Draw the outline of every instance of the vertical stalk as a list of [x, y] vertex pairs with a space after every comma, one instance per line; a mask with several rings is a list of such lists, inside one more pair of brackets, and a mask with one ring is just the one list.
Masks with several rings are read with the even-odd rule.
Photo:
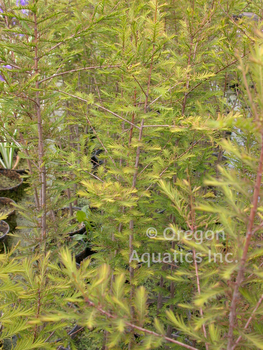
[[[158, 316], [161, 309], [162, 308], [163, 298], [163, 297], [161, 290], [158, 294], [157, 303], [157, 314], [156, 312], [157, 316]], [[162, 275], [160, 278], [160, 289], [163, 288], [164, 284], [164, 279]]]
[[[39, 83], [38, 78], [35, 85], [36, 89], [35, 98], [36, 106], [36, 110], [38, 130], [38, 148], [39, 170], [40, 180], [41, 184], [40, 197], [40, 206], [43, 211], [41, 218], [41, 239], [44, 246], [45, 251], [46, 227], [46, 168], [44, 162], [44, 147], [43, 128], [42, 121], [41, 108], [39, 94]], [[39, 72], [39, 68], [38, 45], [38, 33], [37, 16], [34, 12], [34, 32], [35, 54], [34, 58], [35, 62], [34, 68], [36, 76]]]
[[[131, 125], [130, 132], [129, 141], [129, 145], [131, 144], [133, 132], [133, 125]], [[136, 106], [136, 87], [134, 90], [134, 106]], [[133, 111], [132, 116], [132, 121], [130, 121], [134, 124], [135, 117], [135, 113]]]
[[[73, 209], [71, 201], [69, 204], [69, 211], [71, 218], [73, 215]], [[71, 198], [70, 190], [68, 187], [67, 189], [67, 196], [70, 201]]]
[[[31, 161], [29, 159], [29, 154], [24, 141], [23, 136], [21, 132], [19, 132], [20, 138], [20, 142], [25, 145], [24, 152], [28, 158], [27, 157], [27, 162], [30, 174], [31, 174], [32, 176], [33, 172], [31, 164]], [[37, 211], [38, 209], [39, 211], [40, 205], [39, 198], [36, 186], [34, 186], [34, 198]]]
[[258, 168], [256, 180], [254, 188], [253, 199], [252, 198], [251, 208], [247, 230], [245, 243], [244, 245], [243, 252], [238, 271], [235, 283], [230, 309], [229, 320], [229, 324], [228, 341], [227, 350], [232, 350], [234, 339], [234, 334], [233, 334], [235, 326], [236, 320], [236, 312], [237, 304], [239, 296], [239, 289], [241, 285], [244, 278], [245, 266], [249, 247], [251, 238], [253, 233], [254, 220], [257, 212], [258, 202], [262, 177], [263, 165], [263, 129], [261, 132], [261, 150]]
[[[190, 85], [190, 77], [188, 73], [188, 78], [186, 84], [186, 91], [184, 95], [182, 110], [182, 114], [184, 115], [186, 106], [187, 99], [189, 92], [188, 94], [188, 90]], [[191, 59], [192, 57], [192, 62], [194, 61], [196, 53], [197, 45], [197, 43], [196, 43], [193, 54], [193, 58], [192, 55], [193, 37], [191, 37], [190, 50], [189, 49], [188, 63], [188, 67], [191, 66]]]
[[[190, 195], [190, 207], [191, 221], [191, 225], [189, 225], [192, 232], [193, 232], [196, 230], [195, 219], [195, 215], [194, 200], [190, 181], [190, 177], [188, 176], [189, 187]], [[196, 279], [197, 291], [200, 296], [201, 293], [200, 280], [198, 267], [196, 257], [196, 252], [194, 248], [193, 250], [193, 259], [195, 271]], [[202, 327], [203, 333], [205, 338], [207, 338], [207, 334], [205, 324], [203, 324]], [[203, 310], [201, 307], [199, 310], [200, 312], [201, 318], [203, 318]], [[208, 344], [206, 342], [205, 345], [206, 350], [209, 350]]]
[[[174, 298], [175, 290], [175, 284], [176, 283], [172, 282], [170, 284], [170, 298], [172, 299]], [[168, 325], [167, 330], [167, 336], [170, 337], [172, 336], [172, 326], [170, 325]], [[174, 310], [174, 306], [172, 302], [169, 307], [169, 309], [173, 312]], [[174, 251], [175, 247], [175, 241], [173, 241], [172, 244], [172, 248]], [[171, 275], [173, 271], [174, 270], [174, 266], [171, 266]]]
[[[136, 153], [135, 168], [135, 172], [133, 178], [132, 184], [132, 188], [135, 188], [136, 186], [137, 177], [138, 173], [138, 169], [140, 153], [140, 146], [138, 146], [137, 149]], [[132, 233], [134, 226], [134, 222], [135, 221], [131, 220], [129, 226], [131, 233], [129, 237], [129, 244], [130, 254], [132, 254], [133, 248], [133, 233]], [[142, 119], [139, 134], [139, 141], [143, 140], [142, 139], [143, 127], [144, 123], [144, 119]], [[130, 266], [129, 270], [130, 272], [130, 279], [132, 279], [134, 273], [134, 269]]]
[[[138, 174], [138, 170], [140, 154], [140, 144], [137, 148], [136, 154], [135, 167], [135, 172], [133, 178], [132, 184], [132, 188], [136, 187], [137, 178]], [[134, 220], [130, 220], [129, 227], [130, 231], [129, 240], [129, 255], [132, 256], [133, 248], [133, 234], [134, 224]], [[130, 263], [129, 268], [130, 279], [131, 289], [131, 300], [133, 297], [134, 291], [133, 282], [134, 272], [134, 268], [133, 268]], [[141, 124], [141, 126], [139, 132], [139, 143], [142, 139], [143, 127], [144, 123], [144, 119], [142, 119]], [[132, 346], [132, 341], [130, 341], [128, 350], [131, 350]], [[134, 311], [133, 313], [133, 308], [131, 308], [131, 315], [133, 318]]]

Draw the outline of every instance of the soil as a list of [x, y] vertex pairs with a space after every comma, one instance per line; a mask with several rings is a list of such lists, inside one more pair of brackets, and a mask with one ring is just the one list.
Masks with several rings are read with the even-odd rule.
[[6, 203], [7, 200], [6, 199], [2, 200], [0, 198], [0, 214], [8, 215], [9, 214], [14, 211], [15, 208], [14, 207], [12, 203], [13, 202], [9, 203]]
[[0, 203], [0, 214], [3, 215], [7, 215], [12, 211], [14, 211], [12, 210], [14, 209], [9, 206], [1, 205]]
[[8, 229], [7, 225], [2, 221], [0, 221], [0, 237], [4, 235]]
[[20, 180], [18, 179], [11, 179], [8, 177], [2, 174], [0, 174], [0, 189], [4, 189], [13, 187], [19, 184], [20, 182]]

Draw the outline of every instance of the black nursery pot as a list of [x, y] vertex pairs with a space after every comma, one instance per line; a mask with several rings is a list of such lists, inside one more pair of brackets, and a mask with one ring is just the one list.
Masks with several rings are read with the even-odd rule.
[[29, 172], [29, 170], [27, 169], [15, 169], [16, 172], [21, 175], [27, 175]]
[[2, 220], [1, 222], [0, 220], [0, 242], [5, 242], [6, 238], [7, 238], [7, 234], [9, 233], [10, 228], [7, 222], [6, 222]]
[[92, 248], [86, 247], [83, 251], [76, 255], [75, 256], [75, 260], [77, 264], [80, 264], [83, 260], [92, 255], [96, 253], [96, 252], [91, 249]]
[[4, 211], [8, 216], [8, 217], [14, 214], [15, 212], [15, 201], [9, 198], [4, 197], [0, 197], [0, 212]]
[[16, 203], [12, 199], [4, 197], [0, 197], [0, 213], [3, 212], [1, 213], [7, 214], [6, 222], [8, 223], [10, 228], [10, 232], [11, 232], [15, 229], [16, 225], [16, 220], [15, 205]]
[[[14, 170], [4, 169], [0, 169], [0, 196], [10, 198], [15, 200], [21, 197], [22, 195], [22, 186], [23, 180], [18, 173]], [[15, 182], [15, 184], [9, 187], [4, 185], [2, 181], [6, 179], [5, 178], [9, 179]]]
[[[73, 236], [77, 234], [84, 234], [86, 231], [86, 227], [84, 223], [82, 223], [80, 228], [77, 229], [68, 233], [69, 236]], [[62, 208], [58, 210], [54, 211], [55, 215], [57, 216], [60, 210], [61, 212], [62, 210], [62, 213], [66, 211], [70, 212], [69, 211], [69, 207], [66, 207]], [[79, 207], [72, 207], [73, 211], [78, 211], [82, 209]]]

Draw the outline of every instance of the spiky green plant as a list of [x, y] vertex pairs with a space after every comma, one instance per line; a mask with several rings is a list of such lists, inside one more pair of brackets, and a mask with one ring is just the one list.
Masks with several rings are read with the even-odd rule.
[[0, 156], [1, 154], [0, 163], [4, 169], [12, 169], [16, 160], [14, 158], [15, 150], [17, 150], [19, 145], [19, 143], [15, 140], [17, 132], [17, 130], [15, 130], [12, 136], [12, 141], [10, 142], [7, 141], [5, 132], [3, 132], [1, 139], [2, 139], [0, 143]]

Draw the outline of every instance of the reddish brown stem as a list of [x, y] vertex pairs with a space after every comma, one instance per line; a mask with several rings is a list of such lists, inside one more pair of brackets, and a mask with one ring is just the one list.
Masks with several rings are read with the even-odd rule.
[[[35, 99], [36, 105], [36, 110], [38, 130], [38, 146], [39, 168], [40, 178], [41, 184], [41, 188], [40, 205], [43, 212], [41, 219], [41, 238], [44, 245], [44, 249], [45, 251], [46, 228], [46, 168], [44, 162], [44, 148], [43, 129], [41, 111], [41, 107], [39, 95], [39, 82], [37, 79], [36, 84], [36, 95]], [[38, 53], [38, 37], [37, 16], [34, 12], [34, 32], [35, 54], [35, 58], [34, 56], [35, 64], [34, 68], [36, 76], [39, 72], [39, 68], [38, 64], [39, 60]]]
[[[38, 298], [37, 305], [37, 309], [36, 318], [39, 318], [41, 305], [41, 293], [40, 286], [37, 292]], [[38, 327], [36, 323], [34, 330], [34, 339], [33, 337], [34, 341], [33, 339], [34, 343], [37, 338], [37, 333]]]
[[[248, 327], [255, 313], [261, 304], [263, 300], [263, 294], [262, 294], [258, 302], [251, 315], [246, 323], [245, 327], [244, 328], [245, 331]], [[239, 342], [242, 338], [241, 334], [236, 341], [233, 347], [232, 346], [232, 350], [234, 350], [238, 344]]]
[[[172, 338], [167, 337], [145, 328], [138, 326], [133, 323], [124, 320], [124, 322], [126, 326], [135, 330], [142, 332], [146, 334], [149, 334], [159, 338], [162, 338], [168, 342], [171, 343], [179, 345], [183, 348], [191, 350], [198, 350], [198, 349], [194, 347], [180, 342]], [[107, 311], [102, 308], [101, 306], [97, 306], [95, 303], [90, 300], [83, 288], [77, 281], [75, 276], [74, 273], [72, 277], [73, 277], [78, 287], [78, 288], [82, 294], [85, 302], [90, 306], [94, 308], [100, 312], [100, 313], [110, 319], [115, 319], [119, 317], [115, 315], [114, 315]]]
[[234, 339], [234, 332], [236, 317], [236, 311], [237, 303], [239, 295], [239, 289], [243, 281], [245, 269], [245, 265], [251, 238], [253, 233], [254, 220], [257, 212], [259, 193], [260, 195], [260, 189], [262, 176], [263, 160], [263, 132], [262, 130], [261, 139], [261, 150], [258, 168], [256, 181], [255, 183], [253, 196], [252, 203], [252, 207], [250, 213], [248, 226], [247, 230], [245, 243], [242, 256], [239, 267], [238, 273], [236, 278], [234, 290], [230, 309], [229, 320], [229, 324], [228, 341], [227, 350], [232, 350], [233, 343]]
[[40, 84], [46, 81], [50, 80], [59, 76], [62, 76], [67, 74], [71, 74], [75, 72], [85, 71], [89, 70], [98, 69], [115, 68], [117, 68], [120, 66], [118, 65], [114, 66], [95, 66], [87, 67], [76, 69], [74, 69], [67, 71], [55, 74], [54, 74], [51, 76], [43, 79], [39, 81], [39, 85]]
[[[134, 125], [132, 125], [130, 129], [129, 144], [130, 145], [132, 140], [133, 130], [133, 126]], [[136, 87], [134, 90], [134, 107], [136, 104]], [[135, 113], [133, 111], [132, 118], [132, 124], [135, 124], [134, 123], [135, 117]]]
[[[69, 209], [70, 215], [72, 218], [73, 214], [73, 210], [72, 203], [69, 203]], [[70, 201], [71, 197], [70, 190], [68, 187], [66, 191], [67, 191], [67, 196]]]

